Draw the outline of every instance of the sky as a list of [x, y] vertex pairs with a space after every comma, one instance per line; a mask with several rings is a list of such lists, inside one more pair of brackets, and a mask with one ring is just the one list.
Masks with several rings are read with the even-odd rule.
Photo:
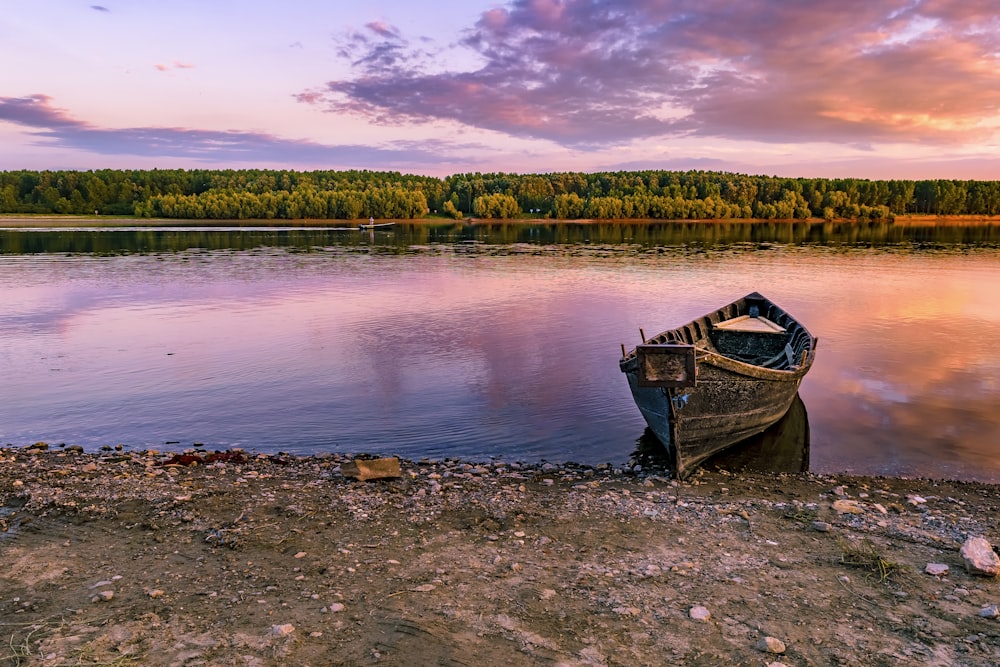
[[528, 173], [698, 169], [796, 177], [903, 179], [942, 178], [1000, 180], [1000, 0], [434, 0], [290, 0], [275, 2], [215, 0], [0, 0], [0, 169], [365, 169], [439, 176], [476, 171]]

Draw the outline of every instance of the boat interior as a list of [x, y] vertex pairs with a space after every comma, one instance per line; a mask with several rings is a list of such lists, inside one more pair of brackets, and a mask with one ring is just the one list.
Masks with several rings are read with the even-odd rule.
[[676, 329], [667, 331], [648, 341], [648, 344], [670, 344], [693, 345], [698, 352], [711, 352], [752, 365], [778, 370], [795, 370], [804, 362], [814, 340], [807, 330], [780, 308], [758, 295], [751, 295]]

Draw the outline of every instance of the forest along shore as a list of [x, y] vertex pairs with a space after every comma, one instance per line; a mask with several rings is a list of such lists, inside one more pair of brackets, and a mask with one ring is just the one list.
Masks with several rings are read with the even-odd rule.
[[[689, 482], [673, 481], [660, 470], [633, 467], [469, 462], [450, 460], [401, 461], [399, 477], [362, 482], [349, 476], [352, 460], [340, 455], [309, 456], [108, 451], [38, 445], [0, 451], [0, 665], [51, 664], [352, 665], [457, 664], [560, 665], [683, 664], [994, 665], [1000, 663], [1000, 579], [970, 563], [969, 543], [1000, 544], [1000, 486], [974, 483], [798, 474], [743, 474], [699, 471]], [[996, 554], [988, 547], [978, 553], [982, 564]]]

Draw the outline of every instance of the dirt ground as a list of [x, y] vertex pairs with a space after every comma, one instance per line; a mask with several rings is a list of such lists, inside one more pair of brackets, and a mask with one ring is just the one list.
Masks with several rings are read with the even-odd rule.
[[[681, 484], [652, 469], [426, 461], [402, 463], [402, 478], [362, 482], [343, 476], [339, 455], [302, 458], [234, 453], [183, 460], [166, 454], [33, 447], [0, 449], [0, 665], [768, 665], [1000, 665], [1000, 621], [988, 612], [1000, 601], [1000, 580], [967, 573], [958, 548], [972, 534], [1000, 544], [1000, 487], [972, 483], [706, 471]], [[947, 565], [947, 574], [926, 574], [927, 564]]]

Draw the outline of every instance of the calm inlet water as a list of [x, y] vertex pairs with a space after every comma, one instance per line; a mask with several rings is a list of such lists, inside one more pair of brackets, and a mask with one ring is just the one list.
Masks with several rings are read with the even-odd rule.
[[0, 442], [21, 445], [37, 442], [179, 449], [199, 442], [212, 449], [239, 446], [261, 452], [365, 452], [403, 456], [625, 463], [645, 428], [618, 367], [621, 344], [677, 325], [751, 291], [761, 291], [805, 323], [820, 338], [818, 360], [800, 389], [811, 435], [810, 470], [1000, 481], [1000, 240], [994, 227], [909, 230], [883, 226], [839, 229], [829, 225], [662, 225], [398, 228], [390, 232], [253, 230], [0, 231]]

